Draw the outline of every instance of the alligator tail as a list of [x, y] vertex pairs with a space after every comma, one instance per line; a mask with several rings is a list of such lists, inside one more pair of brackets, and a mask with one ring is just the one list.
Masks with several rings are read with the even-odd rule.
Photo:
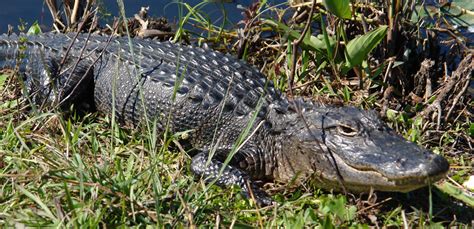
[[47, 43], [48, 36], [41, 35], [35, 36], [0, 35], [0, 69], [6, 68], [15, 70], [23, 82], [24, 88], [24, 93], [29, 99], [34, 104], [41, 107], [68, 109], [71, 104], [77, 104], [92, 96], [93, 92], [85, 90], [93, 88], [93, 65], [87, 60], [82, 60], [73, 56], [68, 54], [63, 48], [68, 40], [60, 41], [55, 45]]

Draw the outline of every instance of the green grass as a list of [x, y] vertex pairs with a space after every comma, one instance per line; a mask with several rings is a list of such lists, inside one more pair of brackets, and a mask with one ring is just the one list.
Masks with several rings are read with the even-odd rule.
[[312, 225], [334, 223], [341, 225], [351, 225], [355, 218], [355, 206], [345, 209], [346, 197], [339, 195], [318, 199], [308, 196], [291, 201], [286, 201], [278, 208], [268, 207], [260, 210], [250, 201], [243, 198], [237, 189], [223, 190], [212, 185], [208, 190], [201, 181], [195, 181], [189, 170], [189, 158], [186, 153], [161, 150], [151, 153], [152, 145], [140, 131], [134, 131], [118, 129], [111, 133], [111, 123], [109, 119], [92, 115], [79, 118], [64, 119], [61, 115], [49, 113], [36, 116], [25, 116], [20, 120], [12, 115], [4, 115], [0, 121], [2, 126], [0, 152], [2, 160], [0, 180], [1, 188], [0, 222], [5, 226], [23, 225], [28, 226], [66, 226], [83, 227], [156, 224], [161, 226], [222, 225], [240, 224], [252, 226], [267, 225]]

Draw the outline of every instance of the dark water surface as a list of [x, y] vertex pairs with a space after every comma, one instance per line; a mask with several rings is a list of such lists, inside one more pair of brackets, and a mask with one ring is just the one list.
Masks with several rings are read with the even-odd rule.
[[[52, 24], [52, 18], [48, 8], [43, 0], [0, 0], [0, 33], [6, 33], [9, 24], [13, 26], [17, 32], [17, 26], [23, 21], [29, 26], [36, 21], [47, 28], [50, 28]], [[149, 16], [164, 16], [171, 22], [179, 20], [179, 4], [171, 0], [123, 0], [125, 7], [126, 16], [131, 17], [140, 10], [141, 6], [150, 6]], [[245, 7], [251, 4], [254, 0], [226, 0], [225, 3], [209, 3], [204, 6], [203, 11], [207, 13], [213, 22], [220, 25], [222, 22], [223, 16], [222, 9], [225, 9], [228, 21], [232, 23], [236, 23], [242, 18], [241, 14], [242, 10], [237, 7], [240, 5]], [[102, 0], [101, 2], [105, 4], [105, 10], [112, 15], [106, 22], [112, 20], [112, 17], [119, 15], [119, 8], [116, 0]], [[195, 6], [204, 0], [181, 0], [181, 2], [185, 2], [192, 6]], [[267, 1], [273, 5], [276, 3], [286, 2], [283, 0]], [[228, 24], [227, 26], [232, 26]]]

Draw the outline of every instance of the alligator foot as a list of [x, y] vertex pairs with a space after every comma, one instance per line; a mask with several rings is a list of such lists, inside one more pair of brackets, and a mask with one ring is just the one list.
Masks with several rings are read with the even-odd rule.
[[205, 182], [209, 183], [215, 180], [216, 184], [222, 187], [228, 187], [233, 185], [237, 185], [241, 188], [242, 192], [247, 198], [251, 198], [251, 193], [252, 193], [258, 205], [263, 206], [273, 205], [275, 202], [263, 191], [252, 182], [246, 173], [241, 170], [230, 165], [227, 165], [224, 169], [221, 175], [219, 175], [220, 170], [224, 164], [218, 160], [212, 159], [208, 165], [206, 165], [208, 159], [208, 155], [206, 152], [202, 152], [192, 157], [191, 169], [194, 174], [203, 178]]

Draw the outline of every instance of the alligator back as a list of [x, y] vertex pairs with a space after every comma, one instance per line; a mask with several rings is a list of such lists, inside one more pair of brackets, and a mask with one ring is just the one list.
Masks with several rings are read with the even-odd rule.
[[[156, 43], [140, 40], [134, 40], [134, 59], [124, 38], [114, 39], [113, 55], [109, 55], [106, 66], [113, 66], [103, 70], [96, 70], [96, 103], [100, 109], [109, 113], [114, 102], [117, 116], [122, 120], [135, 124], [144, 119], [143, 114], [148, 114], [147, 118], [158, 121], [158, 128], [162, 131], [166, 125], [174, 132], [189, 130], [194, 130], [194, 138], [193, 147], [199, 147], [210, 143], [214, 136], [219, 136], [227, 142], [220, 142], [224, 147], [235, 142], [236, 138], [249, 122], [253, 113], [257, 109], [257, 105], [260, 100], [262, 105], [259, 109], [259, 120], [265, 116], [268, 104], [281, 98], [275, 91], [271, 83], [267, 83], [263, 75], [254, 68], [236, 59], [218, 52], [168, 43]], [[166, 123], [168, 114], [172, 122]], [[112, 101], [114, 91], [116, 92], [115, 101]]]
[[[114, 111], [119, 121], [126, 124], [137, 125], [144, 120], [156, 122], [158, 129], [162, 131], [168, 126], [172, 132], [194, 130], [193, 135], [200, 135], [193, 139], [193, 147], [204, 147], [209, 144], [214, 136], [219, 136], [226, 141], [220, 143], [226, 145], [234, 143], [236, 138], [249, 122], [260, 100], [257, 121], [265, 116], [268, 104], [282, 98], [259, 71], [247, 64], [230, 56], [218, 52], [188, 46], [137, 39], [113, 38], [94, 35], [77, 35], [73, 34], [63, 35], [44, 34], [37, 36], [16, 37], [0, 36], [0, 59], [4, 66], [14, 66], [19, 62], [26, 77], [30, 94], [37, 94], [35, 102], [47, 100], [51, 103], [67, 99], [73, 103], [75, 98], [79, 100], [88, 94], [93, 93], [96, 107], [107, 115]], [[16, 47], [25, 46], [24, 61], [20, 58]], [[57, 84], [58, 91], [48, 91], [52, 82]], [[95, 87], [90, 86], [93, 79]]]

